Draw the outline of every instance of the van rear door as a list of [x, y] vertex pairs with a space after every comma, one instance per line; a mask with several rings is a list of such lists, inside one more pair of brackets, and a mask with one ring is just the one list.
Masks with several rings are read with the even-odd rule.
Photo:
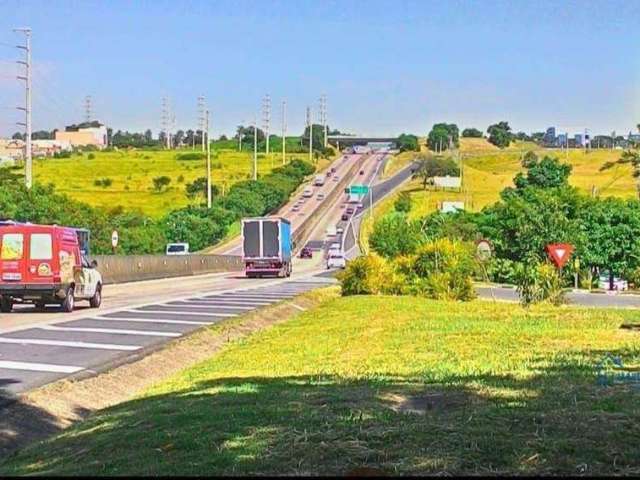
[[51, 229], [42, 230], [36, 230], [29, 233], [28, 249], [28, 253], [26, 262], [28, 270], [29, 283], [40, 284], [48, 284], [53, 283], [54, 267], [53, 262], [54, 258], [53, 253], [53, 245], [54, 241]]
[[5, 284], [9, 283], [24, 283], [27, 275], [25, 256], [26, 245], [25, 234], [14, 229], [0, 229], [0, 282]]

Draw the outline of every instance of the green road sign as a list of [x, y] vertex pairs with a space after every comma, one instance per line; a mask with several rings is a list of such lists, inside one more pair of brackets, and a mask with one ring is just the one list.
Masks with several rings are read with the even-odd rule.
[[349, 193], [354, 194], [358, 194], [363, 195], [368, 193], [370, 188], [366, 185], [351, 185], [349, 188]]

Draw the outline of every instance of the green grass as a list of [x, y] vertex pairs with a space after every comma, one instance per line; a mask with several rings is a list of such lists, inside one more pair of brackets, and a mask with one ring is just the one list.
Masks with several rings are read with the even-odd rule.
[[[187, 150], [171, 151], [122, 150], [114, 152], [94, 152], [95, 159], [89, 160], [87, 152], [82, 156], [73, 155], [70, 159], [41, 159], [36, 161], [34, 167], [35, 181], [42, 184], [53, 183], [59, 192], [67, 194], [72, 198], [94, 206], [109, 207], [123, 206], [125, 210], [136, 210], [157, 218], [172, 210], [188, 205], [190, 201], [185, 194], [185, 185], [198, 177], [206, 176], [206, 162], [202, 160], [180, 161], [176, 159], [176, 154], [188, 152]], [[228, 189], [236, 182], [250, 177], [252, 170], [252, 152], [245, 151], [221, 150], [215, 148], [212, 157], [212, 181], [220, 188]], [[281, 154], [273, 153], [268, 156], [259, 153], [258, 164], [258, 174], [265, 174], [281, 164]], [[161, 193], [153, 191], [152, 178], [164, 175], [170, 177], [171, 181], [168, 190]], [[94, 185], [95, 179], [111, 178], [113, 182], [110, 187], [104, 188]], [[305, 154], [291, 154], [288, 159], [297, 158], [306, 159]], [[180, 176], [185, 180], [178, 182]]]
[[476, 301], [469, 303], [447, 303], [409, 297], [337, 297], [337, 289], [315, 293], [324, 299], [319, 306], [287, 322], [230, 345], [217, 356], [171, 378], [133, 400], [94, 414], [90, 419], [1, 463], [0, 474], [216, 475], [235, 474], [343, 474], [363, 466], [393, 474], [449, 473], [574, 474], [640, 473], [637, 442], [640, 437], [640, 391], [622, 385], [603, 387], [596, 383], [595, 366], [607, 352], [621, 356], [626, 364], [640, 364], [639, 334], [619, 329], [621, 323], [638, 318], [635, 312], [539, 307], [527, 311], [516, 305]]

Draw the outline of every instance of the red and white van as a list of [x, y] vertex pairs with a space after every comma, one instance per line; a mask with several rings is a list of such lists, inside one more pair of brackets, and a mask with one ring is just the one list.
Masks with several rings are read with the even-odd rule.
[[102, 277], [96, 269], [97, 263], [89, 264], [87, 259], [81, 254], [77, 233], [75, 229], [67, 227], [7, 222], [0, 224], [0, 311], [7, 313], [11, 311], [15, 302], [33, 303], [41, 309], [48, 303], [56, 303], [61, 305], [63, 311], [71, 312], [77, 299], [88, 300], [92, 308], [99, 308], [101, 301]]

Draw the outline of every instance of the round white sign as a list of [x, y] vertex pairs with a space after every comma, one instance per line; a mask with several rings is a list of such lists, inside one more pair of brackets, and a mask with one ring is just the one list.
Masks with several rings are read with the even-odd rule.
[[477, 252], [476, 252], [478, 259], [482, 261], [486, 261], [490, 259], [492, 255], [492, 249], [491, 245], [489, 241], [484, 239], [477, 242]]
[[111, 239], [112, 247], [115, 248], [117, 247], [118, 241], [119, 239], [118, 232], [114, 230], [112, 233]]

